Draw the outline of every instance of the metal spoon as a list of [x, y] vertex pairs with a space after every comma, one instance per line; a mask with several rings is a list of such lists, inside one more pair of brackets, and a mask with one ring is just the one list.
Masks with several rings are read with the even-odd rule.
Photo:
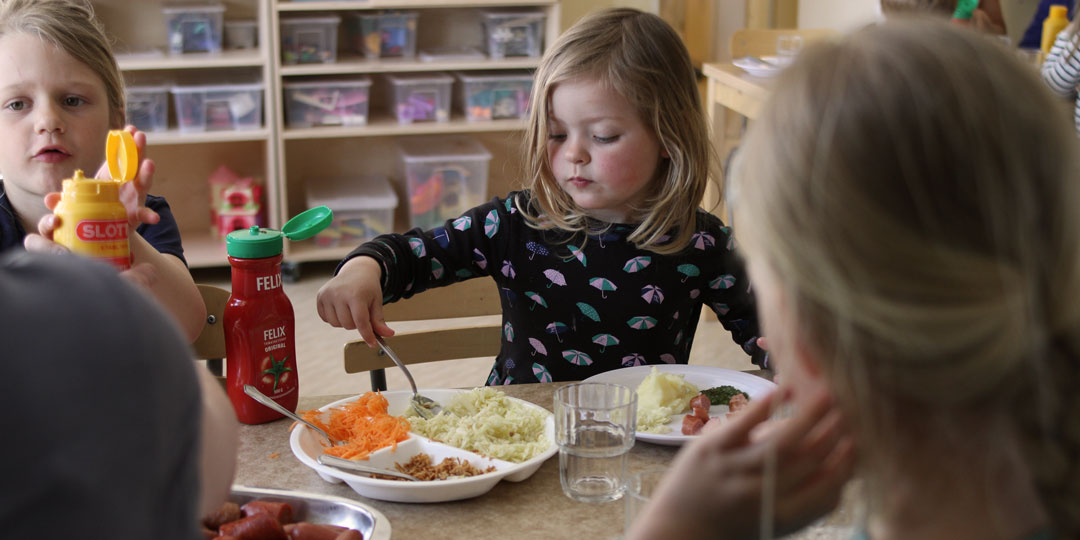
[[388, 346], [381, 336], [376, 335], [376, 339], [383, 352], [390, 357], [395, 364], [403, 371], [411, 387], [413, 395], [410, 403], [414, 411], [420, 416], [425, 419], [429, 419], [435, 416], [442, 411], [442, 407], [435, 401], [427, 397], [418, 394], [416, 385], [413, 378], [403, 362], [397, 356]]
[[351, 460], [325, 454], [318, 456], [317, 460], [320, 464], [356, 472], [368, 474], [374, 474], [390, 476], [415, 481], [420, 481], [419, 479], [408, 474], [397, 471], [364, 465]]
[[327, 439], [332, 446], [336, 446], [345, 444], [347, 443], [333, 438], [322, 429], [279, 404], [264, 394], [259, 391], [252, 385], [244, 385], [244, 392], [249, 396], [261, 404], [281, 413], [290, 418], [304, 424]]

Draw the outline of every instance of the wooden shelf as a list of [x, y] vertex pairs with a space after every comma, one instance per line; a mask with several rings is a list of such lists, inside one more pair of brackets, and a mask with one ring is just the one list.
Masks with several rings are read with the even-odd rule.
[[[468, 134], [480, 141], [493, 157], [488, 169], [486, 201], [493, 195], [504, 195], [509, 187], [518, 186], [524, 173], [520, 164], [520, 135], [526, 127], [526, 119], [468, 122], [463, 114], [452, 110], [449, 122], [399, 123], [388, 106], [394, 100], [393, 90], [377, 80], [372, 88], [368, 124], [360, 126], [322, 126], [307, 128], [290, 128], [285, 125], [287, 107], [280, 93], [277, 101], [274, 136], [276, 141], [282, 214], [278, 222], [306, 209], [306, 182], [336, 181], [362, 174], [387, 177], [394, 186], [400, 202], [395, 212], [395, 232], [408, 230], [407, 190], [400, 172], [399, 139], [419, 135], [431, 136]], [[540, 30], [548, 47], [559, 34], [559, 0], [390, 0], [300, 1], [270, 0], [273, 24], [294, 16], [329, 12], [344, 16], [363, 14], [364, 10], [405, 9], [418, 11], [417, 54], [432, 48], [485, 50], [486, 43], [477, 9], [541, 11], [547, 16]], [[466, 71], [491, 71], [536, 70], [540, 57], [517, 57], [493, 59], [486, 56], [427, 61], [416, 58], [368, 58], [339, 45], [336, 62], [282, 65], [280, 33], [273, 29], [271, 59], [279, 92], [283, 85], [309, 77], [368, 74], [375, 78], [379, 74]], [[287, 244], [284, 260], [295, 263], [340, 260], [357, 246], [321, 247], [310, 241]], [[346, 26], [338, 26], [340, 45], [349, 41], [340, 37]]]
[[522, 130], [525, 126], [524, 119], [512, 119], [477, 122], [469, 122], [463, 119], [457, 119], [446, 122], [421, 122], [402, 124], [391, 118], [378, 118], [364, 126], [344, 126], [340, 127], [330, 126], [285, 129], [282, 134], [282, 138], [288, 140], [305, 139], [367, 137], [379, 136], [457, 133], [472, 133]]
[[124, 71], [136, 71], [189, 69], [206, 69], [240, 67], [261, 67], [269, 60], [265, 50], [261, 49], [231, 50], [225, 50], [220, 53], [189, 53], [181, 55], [171, 55], [160, 51], [143, 54], [136, 53], [130, 54], [117, 54], [118, 66]]
[[225, 142], [270, 140], [271, 136], [270, 129], [265, 127], [255, 130], [231, 130], [196, 132], [181, 132], [175, 128], [162, 132], [153, 132], [147, 133], [147, 144], [158, 145], [195, 144]]
[[468, 0], [464, 1], [448, 0], [345, 0], [343, 1], [280, 1], [276, 3], [276, 9], [280, 11], [327, 11], [426, 8], [496, 7], [539, 6], [546, 6], [556, 4], [559, 0]]
[[360, 57], [345, 57], [334, 63], [283, 65], [280, 69], [281, 76], [298, 76], [398, 72], [445, 71], [454, 70], [495, 70], [518, 69], [535, 69], [539, 64], [539, 58], [531, 57], [458, 61], [445, 61], [395, 60], [391, 59], [377, 60], [370, 60]]

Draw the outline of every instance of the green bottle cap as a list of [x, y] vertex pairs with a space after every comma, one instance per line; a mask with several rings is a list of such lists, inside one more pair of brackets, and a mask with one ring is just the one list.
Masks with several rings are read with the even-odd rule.
[[287, 222], [281, 231], [254, 226], [248, 229], [233, 231], [226, 236], [226, 249], [229, 256], [237, 258], [248, 259], [266, 258], [280, 255], [283, 250], [283, 236], [293, 240], [301, 240], [308, 239], [327, 227], [333, 220], [333, 212], [327, 206], [320, 206], [303, 212]]
[[286, 237], [293, 241], [304, 240], [312, 237], [330, 225], [333, 219], [333, 214], [332, 210], [325, 206], [320, 206], [310, 209], [299, 214], [287, 222], [282, 229], [282, 231]]

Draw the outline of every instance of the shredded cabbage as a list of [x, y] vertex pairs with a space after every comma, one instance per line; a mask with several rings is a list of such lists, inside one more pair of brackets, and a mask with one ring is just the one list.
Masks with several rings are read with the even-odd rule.
[[443, 412], [430, 419], [425, 419], [410, 412], [408, 418], [415, 433], [452, 446], [502, 460], [517, 463], [523, 462], [539, 455], [550, 448], [550, 443], [545, 435], [546, 413], [510, 399], [503, 392], [490, 387], [481, 387], [456, 396], [449, 404], [444, 404]]

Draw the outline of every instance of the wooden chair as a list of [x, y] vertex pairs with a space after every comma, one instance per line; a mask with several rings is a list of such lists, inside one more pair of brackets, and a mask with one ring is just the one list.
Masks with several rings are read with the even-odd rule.
[[223, 385], [225, 380], [222, 367], [225, 356], [225, 338], [223, 324], [223, 313], [231, 292], [222, 288], [210, 285], [196, 284], [206, 308], [207, 317], [201, 333], [192, 345], [197, 359], [206, 360], [208, 368]]
[[[501, 342], [501, 321], [495, 320], [458, 328], [445, 328], [400, 332], [384, 340], [405, 364], [417, 364], [436, 361], [494, 356], [498, 354]], [[387, 321], [417, 321], [501, 314], [501, 306], [497, 289], [490, 279], [478, 278], [445, 287], [429, 290], [411, 298], [384, 305], [384, 315]], [[370, 347], [360, 339], [344, 344], [344, 367], [347, 374], [370, 371], [372, 390], [386, 390], [385, 368], [396, 366], [381, 350]]]

